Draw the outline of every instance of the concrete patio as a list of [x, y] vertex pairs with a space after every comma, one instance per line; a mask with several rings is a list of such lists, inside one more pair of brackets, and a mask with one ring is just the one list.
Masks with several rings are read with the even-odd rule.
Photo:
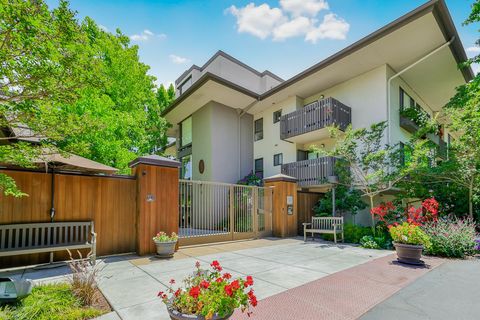
[[[214, 260], [218, 260], [226, 271], [235, 276], [253, 275], [255, 282], [254, 288], [259, 300], [264, 299], [338, 272], [384, 256], [391, 255], [392, 251], [370, 250], [343, 244], [335, 245], [331, 243], [310, 240], [306, 243], [299, 239], [288, 239], [266, 238], [264, 239], [205, 245], [180, 249], [171, 260], [160, 260], [154, 257], [120, 256], [106, 258], [99, 262], [100, 274], [99, 286], [115, 311], [100, 318], [103, 319], [169, 319], [165, 306], [157, 297], [158, 291], [164, 290], [172, 277], [178, 282], [193, 271], [196, 260], [205, 266]], [[38, 282], [47, 281], [62, 281], [68, 272], [66, 267], [45, 270], [27, 270], [4, 273], [0, 275], [34, 279]]]
[[256, 240], [218, 244], [181, 249], [172, 260], [158, 260], [152, 257], [119, 261], [115, 262], [106, 260], [101, 275], [100, 288], [122, 319], [169, 319], [165, 306], [156, 296], [158, 290], [165, 290], [169, 280], [173, 277], [178, 282], [186, 276], [192, 273], [196, 260], [206, 266], [213, 260], [219, 260], [226, 271], [235, 276], [253, 275], [255, 282], [254, 289], [260, 300], [324, 277], [336, 272], [358, 265], [376, 258], [391, 254], [391, 251], [368, 250], [347, 245], [338, 245], [310, 241], [306, 243], [297, 239], [277, 239], [273, 238]]

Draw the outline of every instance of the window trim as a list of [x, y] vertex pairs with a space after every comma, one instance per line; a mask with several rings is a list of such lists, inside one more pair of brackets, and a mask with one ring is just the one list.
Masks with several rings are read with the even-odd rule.
[[[273, 165], [275, 166], [279, 166], [283, 165], [283, 153], [278, 153], [273, 155]], [[278, 157], [280, 161], [276, 161], [278, 160]]]

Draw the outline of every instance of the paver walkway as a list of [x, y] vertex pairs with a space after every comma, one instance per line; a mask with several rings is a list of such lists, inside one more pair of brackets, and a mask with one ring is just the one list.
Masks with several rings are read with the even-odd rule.
[[[424, 274], [441, 264], [445, 260], [433, 258], [425, 258], [428, 267], [407, 267], [396, 262], [394, 253], [389, 255], [333, 274], [329, 276], [306, 284], [271, 297], [259, 302], [258, 306], [254, 310], [254, 319], [310, 320], [315, 319], [357, 319], [370, 309]], [[249, 319], [246, 315], [239, 312], [235, 312], [233, 319]], [[377, 319], [390, 319], [389, 314], [383, 314]]]

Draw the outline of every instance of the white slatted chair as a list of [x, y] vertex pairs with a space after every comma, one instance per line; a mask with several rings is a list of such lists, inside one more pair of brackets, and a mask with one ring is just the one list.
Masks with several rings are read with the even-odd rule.
[[61, 251], [66, 250], [90, 249], [91, 253], [90, 257], [92, 264], [95, 264], [96, 254], [96, 234], [94, 231], [94, 221], [88, 221], [86, 222], [64, 222], [44, 223], [14, 224], [0, 225], [0, 257], [27, 254]]
[[344, 222], [343, 217], [312, 217], [312, 223], [303, 223], [304, 229], [304, 240], [306, 243], [307, 232], [312, 234], [312, 241], [315, 233], [322, 234], [333, 234], [335, 243], [337, 243], [337, 234], [341, 234], [341, 241], [344, 242], [344, 237], [343, 224]]

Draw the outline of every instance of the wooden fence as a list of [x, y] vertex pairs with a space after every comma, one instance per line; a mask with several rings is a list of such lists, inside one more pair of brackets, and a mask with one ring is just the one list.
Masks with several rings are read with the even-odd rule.
[[[131, 252], [135, 252], [136, 238], [136, 182], [133, 176], [122, 177], [77, 175], [71, 174], [54, 174], [54, 198], [55, 216], [54, 221], [94, 221], [97, 234], [97, 255], [103, 255]], [[52, 192], [52, 175], [49, 173], [3, 170], [0, 172], [5, 173], [14, 178], [21, 190], [29, 195], [28, 196], [17, 198], [0, 194], [0, 224], [50, 222], [50, 215]], [[0, 268], [10, 266], [48, 262], [49, 254], [23, 255], [0, 258]], [[66, 259], [65, 254], [55, 253], [55, 259]]]
[[311, 222], [312, 218], [314, 214], [313, 208], [320, 198], [322, 198], [324, 195], [320, 193], [302, 192], [297, 192], [298, 201], [297, 199], [298, 213], [298, 220], [297, 227], [298, 235], [303, 235], [303, 223]]

